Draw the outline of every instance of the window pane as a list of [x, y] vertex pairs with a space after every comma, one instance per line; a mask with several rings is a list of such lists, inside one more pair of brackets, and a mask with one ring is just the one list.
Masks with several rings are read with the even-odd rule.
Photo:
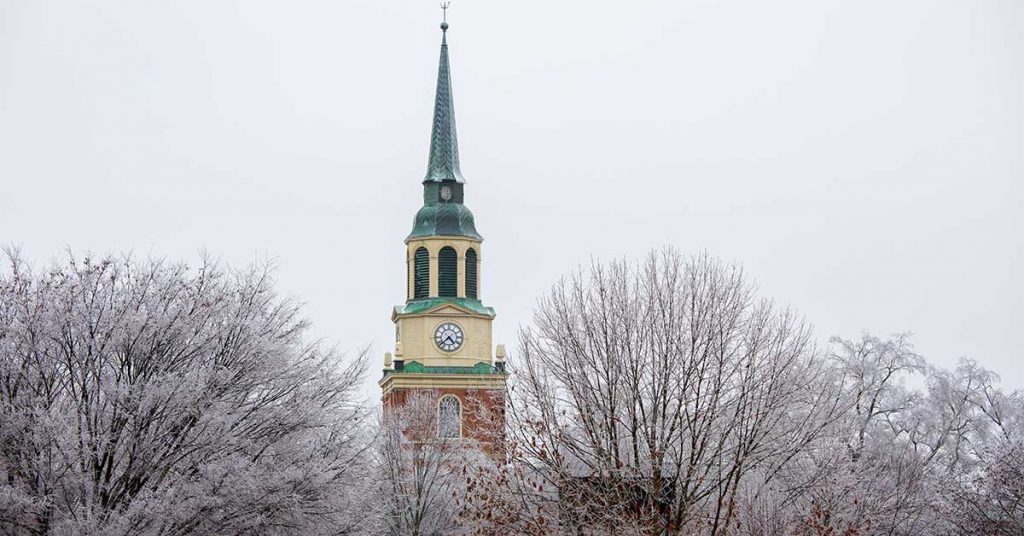
[[444, 438], [458, 438], [461, 434], [461, 418], [460, 403], [457, 397], [450, 395], [446, 395], [440, 399], [438, 410], [438, 436]]

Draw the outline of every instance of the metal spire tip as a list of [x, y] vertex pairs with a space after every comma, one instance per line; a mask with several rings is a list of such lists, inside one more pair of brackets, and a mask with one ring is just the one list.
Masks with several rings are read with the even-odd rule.
[[443, 13], [443, 21], [441, 25], [441, 28], [445, 33], [449, 27], [447, 20], [447, 10], [449, 9], [451, 2], [450, 0], [444, 0], [440, 2]]

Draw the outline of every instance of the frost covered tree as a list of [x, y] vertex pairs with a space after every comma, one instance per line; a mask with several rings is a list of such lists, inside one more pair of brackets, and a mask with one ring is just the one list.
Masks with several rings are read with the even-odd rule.
[[650, 255], [644, 262], [599, 264], [560, 281], [537, 305], [532, 324], [521, 333], [519, 351], [509, 362], [513, 372], [509, 411], [509, 464], [492, 474], [470, 517], [481, 534], [573, 534], [820, 536], [999, 534], [1024, 534], [1024, 480], [1019, 469], [1024, 435], [1024, 395], [999, 391], [996, 375], [966, 358], [952, 371], [934, 367], [914, 351], [906, 334], [883, 339], [869, 334], [854, 340], [836, 338], [820, 351], [813, 346], [809, 329], [793, 314], [759, 297], [740, 269], [704, 255], [688, 258], [669, 251]]
[[998, 535], [1010, 536], [1024, 534], [1024, 443], [1017, 441], [1006, 441], [991, 452], [987, 465], [973, 473], [965, 474], [948, 486], [943, 514], [951, 528], [950, 533]]
[[465, 499], [469, 475], [477, 473], [477, 467], [484, 465], [486, 459], [476, 442], [459, 437], [460, 415], [446, 412], [443, 406], [444, 397], [437, 390], [423, 389], [404, 392], [392, 396], [383, 408], [375, 452], [376, 500], [378, 525], [367, 533], [400, 536], [427, 536], [476, 533], [458, 518]]
[[[952, 371], [929, 366], [912, 348], [906, 335], [897, 335], [885, 340], [866, 334], [858, 340], [833, 339], [828, 355], [842, 382], [842, 395], [850, 409], [819, 444], [795, 457], [775, 484], [780, 489], [792, 489], [787, 501], [772, 512], [773, 518], [794, 526], [801, 526], [805, 534], [884, 534], [888, 535], [997, 534], [981, 523], [989, 513], [999, 523], [1012, 523], [1015, 510], [1013, 500], [1000, 504], [990, 499], [1004, 494], [1012, 498], [1019, 483], [1007, 463], [1016, 457], [1015, 441], [1021, 434], [1019, 395], [1006, 395], [996, 388], [995, 374], [965, 359]], [[908, 379], [915, 378], [922, 388], [908, 388]]]
[[524, 462], [543, 483], [533, 488], [548, 492], [535, 505], [539, 511], [556, 504], [555, 515], [562, 530], [569, 534], [727, 534], [737, 527], [745, 486], [766, 482], [805, 446], [816, 440], [843, 411], [824, 359], [815, 352], [808, 327], [793, 313], [759, 297], [741, 269], [705, 255], [687, 258], [671, 250], [651, 254], [643, 263], [598, 264], [559, 283], [538, 303], [532, 326], [521, 333], [519, 354], [515, 362], [510, 431]]
[[267, 266], [234, 272], [207, 260], [195, 269], [164, 261], [139, 262], [126, 258], [70, 258], [43, 271], [32, 270], [15, 253], [8, 253], [9, 267], [0, 277], [0, 532], [15, 535], [345, 534], [358, 522], [361, 488], [367, 465], [363, 455], [369, 441], [362, 426], [366, 415], [357, 396], [365, 366], [361, 355], [346, 364], [338, 353], [307, 341], [307, 326], [295, 301], [276, 296]]

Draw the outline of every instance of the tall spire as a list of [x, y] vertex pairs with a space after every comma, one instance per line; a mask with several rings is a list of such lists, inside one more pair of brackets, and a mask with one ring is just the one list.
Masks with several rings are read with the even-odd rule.
[[[442, 40], [428, 168], [423, 184], [423, 195], [424, 205], [415, 215], [413, 231], [406, 239], [439, 236], [456, 236], [482, 240], [475, 227], [474, 215], [464, 203], [464, 180], [460, 170], [456, 127], [446, 34], [448, 29], [446, 20], [441, 25], [443, 36]], [[447, 2], [442, 2], [442, 7], [447, 9]]]
[[455, 181], [461, 183], [465, 183], [460, 170], [456, 124], [449, 64], [448, 46], [446, 36], [449, 25], [446, 21], [447, 3], [441, 4], [445, 11], [445, 21], [440, 25], [443, 33], [440, 57], [428, 167], [424, 182]]

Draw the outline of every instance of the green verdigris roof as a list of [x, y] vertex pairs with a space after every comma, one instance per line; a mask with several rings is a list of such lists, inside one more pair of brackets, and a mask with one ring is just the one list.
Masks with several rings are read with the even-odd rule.
[[484, 306], [480, 300], [464, 298], [428, 298], [424, 299], [412, 300], [403, 305], [395, 306], [395, 315], [404, 315], [428, 312], [441, 306], [447, 304], [451, 304], [473, 312], [482, 315], [494, 318], [496, 314], [493, 308]]
[[424, 182], [456, 181], [460, 183], [464, 182], [460, 169], [455, 115], [446, 34], [448, 26], [444, 23], [438, 75], [428, 168]]
[[436, 203], [423, 206], [417, 213], [414, 220], [414, 227], [408, 239], [428, 236], [461, 236], [483, 240], [475, 228], [475, 220], [471, 211], [464, 205], [460, 203]]
[[402, 373], [426, 373], [449, 374], [495, 374], [499, 373], [497, 369], [490, 364], [485, 362], [477, 362], [473, 367], [449, 366], [426, 366], [416, 361], [412, 361], [405, 364]]

